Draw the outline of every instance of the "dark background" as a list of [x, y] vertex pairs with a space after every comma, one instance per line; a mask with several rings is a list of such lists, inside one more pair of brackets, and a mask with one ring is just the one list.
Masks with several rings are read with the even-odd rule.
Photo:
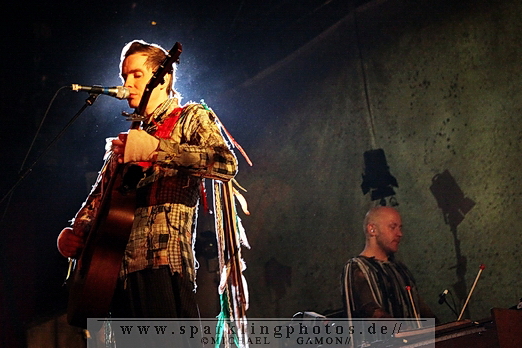
[[[62, 319], [67, 297], [63, 283], [68, 263], [56, 251], [56, 236], [79, 209], [102, 162], [105, 139], [129, 128], [120, 111], [129, 111], [125, 102], [102, 95], [43, 153], [47, 146], [83, 105], [88, 94], [61, 89], [42, 123], [45, 112], [58, 89], [73, 84], [119, 86], [118, 67], [121, 48], [134, 38], [157, 43], [168, 49], [177, 41], [183, 44], [177, 87], [186, 101], [205, 99], [255, 163], [250, 168], [238, 153], [240, 169], [237, 179], [248, 191], [246, 195], [252, 215], [241, 215], [252, 249], [244, 252], [250, 295], [249, 317], [289, 318], [298, 311], [310, 310], [322, 313], [342, 307], [338, 277], [346, 260], [361, 251], [364, 242], [360, 224], [366, 210], [377, 203], [361, 190], [365, 151], [383, 148], [391, 174], [398, 180], [394, 198], [403, 217], [404, 235], [398, 257], [410, 267], [423, 297], [443, 322], [456, 320], [449, 308], [438, 304], [438, 294], [447, 288], [460, 309], [482, 263], [487, 264], [464, 316], [475, 321], [488, 317], [492, 307], [510, 308], [522, 297], [520, 271], [522, 240], [520, 225], [522, 127], [521, 116], [522, 6], [518, 0], [429, 0], [321, 1], [194, 1], [18, 2], [3, 6], [2, 19], [1, 127], [0, 238], [0, 347], [48, 347], [77, 346], [61, 342], [68, 328]], [[203, 267], [198, 273], [198, 291], [215, 303], [215, 275]], [[202, 214], [198, 230], [211, 229], [213, 224]], [[18, 182], [19, 172], [28, 174]]]

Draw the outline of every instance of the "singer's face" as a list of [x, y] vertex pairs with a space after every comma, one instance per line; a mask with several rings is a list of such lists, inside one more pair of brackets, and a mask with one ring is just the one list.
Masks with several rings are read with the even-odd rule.
[[[145, 63], [148, 57], [140, 52], [129, 56], [123, 61], [121, 74], [124, 80], [124, 86], [129, 89], [130, 94], [127, 100], [130, 108], [138, 108], [141, 99], [146, 86], [153, 74], [153, 71], [145, 65]], [[161, 93], [163, 91], [159, 88], [155, 88], [152, 92], [146, 110], [147, 114], [153, 111], [159, 104], [165, 100], [168, 96]]]

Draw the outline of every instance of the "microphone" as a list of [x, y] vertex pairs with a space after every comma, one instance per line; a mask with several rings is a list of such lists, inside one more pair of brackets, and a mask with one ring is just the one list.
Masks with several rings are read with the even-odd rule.
[[83, 91], [88, 92], [94, 94], [103, 94], [121, 99], [126, 99], [129, 97], [130, 93], [129, 89], [121, 86], [112, 87], [92, 86], [84, 86], [76, 84], [72, 84], [70, 88], [74, 91]]
[[438, 302], [439, 304], [443, 304], [445, 301], [446, 295], [448, 294], [449, 290], [445, 289], [442, 293], [439, 294], [439, 298]]

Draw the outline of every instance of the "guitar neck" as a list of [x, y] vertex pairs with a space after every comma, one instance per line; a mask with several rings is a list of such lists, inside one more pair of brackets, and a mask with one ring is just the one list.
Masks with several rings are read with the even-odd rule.
[[[146, 86], [136, 113], [139, 115], [145, 115], [145, 111], [149, 101], [153, 89], [157, 87], [163, 80], [164, 76], [172, 72], [174, 63], [179, 63], [179, 58], [182, 52], [182, 47], [180, 43], [176, 42], [170, 51], [168, 51], [166, 58], [158, 68], [149, 81]], [[136, 121], [131, 124], [131, 129], [138, 129], [142, 123], [140, 121]]]

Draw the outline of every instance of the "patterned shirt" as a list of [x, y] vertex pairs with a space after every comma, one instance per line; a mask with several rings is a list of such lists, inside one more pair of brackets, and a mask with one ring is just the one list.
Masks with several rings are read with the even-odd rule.
[[415, 318], [415, 313], [406, 287], [409, 286], [417, 313], [423, 318], [435, 318], [434, 314], [419, 295], [413, 275], [403, 263], [394, 260], [380, 261], [373, 258], [359, 256], [349, 260], [345, 266], [342, 279], [343, 285], [343, 298], [348, 317], [352, 318], [372, 318], [381, 315], [385, 317], [390, 316], [394, 318]]
[[[135, 214], [134, 223], [122, 265], [121, 276], [147, 268], [156, 268], [162, 265], [170, 265], [171, 271], [188, 275], [194, 282], [195, 270], [195, 262], [193, 248], [197, 208], [203, 177], [227, 181], [237, 173], [237, 160], [223, 138], [212, 112], [198, 104], [190, 104], [182, 108], [174, 108], [175, 103], [164, 112], [155, 118], [154, 122], [143, 127], [149, 134], [166, 133], [161, 137], [156, 160], [145, 172], [145, 177], [138, 183], [137, 196], [138, 207]], [[172, 130], [166, 132], [162, 126], [171, 117], [179, 117]]]
[[[155, 161], [141, 164], [143, 175], [137, 186], [137, 203], [132, 230], [125, 252], [119, 277], [124, 278], [128, 273], [168, 265], [172, 271], [188, 276], [191, 281], [195, 281], [195, 261], [193, 249], [197, 210], [203, 178], [208, 178], [226, 181], [234, 177], [237, 171], [237, 160], [224, 139], [213, 112], [200, 104], [189, 104], [180, 109], [175, 99], [169, 99], [157, 108], [151, 116], [151, 122], [143, 126], [144, 130], [160, 140]], [[87, 234], [96, 211], [106, 179], [114, 169], [114, 161], [108, 161], [100, 173], [99, 177], [91, 193], [74, 220], [74, 229], [82, 228]]]
[[[348, 318], [416, 318], [406, 287], [410, 287], [413, 300], [419, 313], [422, 318], [433, 317], [432, 313], [419, 297], [413, 276], [404, 264], [393, 260], [383, 261], [363, 256], [359, 256], [349, 260], [345, 266], [342, 279], [343, 283], [343, 298]], [[349, 347], [369, 346], [371, 342], [389, 339], [389, 335], [382, 335], [378, 332], [374, 335], [367, 335], [363, 329], [360, 335], [356, 335], [350, 343]], [[401, 329], [412, 329], [417, 328], [416, 321], [403, 321]]]

